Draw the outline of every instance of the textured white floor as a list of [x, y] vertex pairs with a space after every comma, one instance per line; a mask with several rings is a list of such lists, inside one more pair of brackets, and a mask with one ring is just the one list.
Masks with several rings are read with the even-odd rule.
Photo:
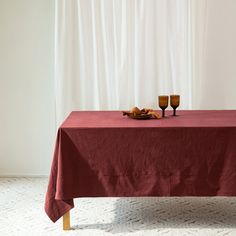
[[63, 233], [61, 220], [54, 224], [49, 220], [44, 212], [44, 199], [47, 186], [47, 179], [43, 178], [0, 178], [0, 236], [12, 235], [55, 235], [104, 236], [113, 235], [117, 236], [126, 235], [132, 236], [151, 235], [179, 236], [192, 235], [212, 236], [225, 235], [236, 236], [236, 198], [133, 198], [84, 198], [75, 200], [75, 207], [71, 213], [73, 230]]

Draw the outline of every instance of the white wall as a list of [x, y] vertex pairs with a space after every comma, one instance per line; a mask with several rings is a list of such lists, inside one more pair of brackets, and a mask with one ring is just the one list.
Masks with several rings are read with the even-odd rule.
[[50, 168], [55, 136], [54, 117], [53, 54], [53, 44], [54, 0], [0, 0], [0, 105], [0, 175], [8, 174], [41, 175], [48, 174]]

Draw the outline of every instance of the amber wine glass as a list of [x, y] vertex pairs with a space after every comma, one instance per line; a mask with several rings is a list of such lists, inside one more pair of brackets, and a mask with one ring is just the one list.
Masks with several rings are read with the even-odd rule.
[[158, 98], [159, 102], [159, 106], [162, 110], [162, 117], [165, 117], [165, 110], [168, 106], [168, 102], [169, 96], [163, 95], [164, 96], [159, 96]]
[[173, 116], [176, 116], [176, 108], [179, 106], [180, 102], [180, 95], [170, 95], [170, 104], [173, 109]]

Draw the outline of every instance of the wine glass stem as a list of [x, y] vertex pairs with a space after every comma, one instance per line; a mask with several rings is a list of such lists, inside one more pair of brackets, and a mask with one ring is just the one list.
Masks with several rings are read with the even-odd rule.
[[162, 117], [165, 117], [165, 109], [162, 109]]
[[173, 116], [176, 116], [176, 108], [174, 108], [173, 111]]

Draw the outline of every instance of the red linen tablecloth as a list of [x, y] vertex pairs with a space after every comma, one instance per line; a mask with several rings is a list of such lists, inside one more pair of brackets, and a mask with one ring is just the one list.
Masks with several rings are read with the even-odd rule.
[[159, 120], [134, 120], [122, 116], [121, 112], [115, 111], [88, 111], [72, 112], [59, 129], [55, 149], [45, 204], [45, 209], [50, 219], [54, 222], [73, 207], [73, 198], [80, 197], [107, 196], [198, 196], [236, 196], [236, 110], [232, 111], [177, 111], [178, 117], [169, 116]]

